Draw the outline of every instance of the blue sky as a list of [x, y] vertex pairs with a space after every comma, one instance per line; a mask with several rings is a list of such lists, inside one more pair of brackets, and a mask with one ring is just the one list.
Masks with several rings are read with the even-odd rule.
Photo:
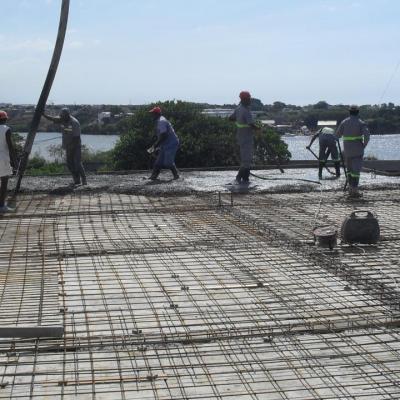
[[[400, 67], [395, 75], [389, 87], [385, 89], [400, 60], [400, 30], [399, 25], [400, 1], [394, 0], [185, 0], [71, 0], [70, 18], [65, 47], [58, 73], [49, 100], [56, 103], [137, 104], [160, 100], [175, 99], [214, 103], [236, 103], [239, 90], [247, 89], [267, 104], [278, 100], [294, 104], [308, 104], [323, 100], [333, 103], [374, 103], [391, 101], [397, 104], [400, 93]], [[52, 53], [58, 22], [61, 0], [2, 0], [2, 19], [0, 31], [0, 44], [2, 51], [0, 66], [1, 85], [0, 102], [35, 103], [40, 93]]]

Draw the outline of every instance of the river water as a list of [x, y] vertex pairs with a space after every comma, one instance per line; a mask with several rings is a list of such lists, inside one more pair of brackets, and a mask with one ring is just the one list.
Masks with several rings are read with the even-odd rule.
[[[365, 156], [372, 156], [380, 160], [400, 160], [400, 134], [396, 134], [394, 135], [372, 135], [369, 143], [365, 151]], [[292, 160], [309, 160], [314, 159], [312, 154], [305, 148], [310, 142], [311, 138], [310, 136], [282, 136], [283, 140], [287, 143], [292, 156]], [[314, 152], [318, 154], [318, 139], [313, 145]], [[343, 149], [343, 143], [341, 143], [342, 147]]]
[[[49, 161], [53, 161], [55, 158], [51, 151], [54, 146], [61, 146], [61, 133], [51, 132], [39, 132], [36, 136], [32, 150], [32, 155], [37, 155], [42, 157]], [[118, 135], [92, 135], [82, 134], [81, 136], [82, 142], [89, 150], [93, 152], [110, 150], [114, 147], [119, 137]], [[22, 137], [26, 138], [27, 133], [21, 133]]]
[[[370, 142], [366, 149], [365, 156], [372, 156], [380, 160], [400, 160], [400, 134], [395, 135], [384, 135], [380, 136], [376, 135], [371, 136]], [[53, 133], [45, 132], [43, 133], [38, 133], [35, 140], [32, 153], [43, 157], [47, 160], [54, 160], [54, 156], [51, 153], [52, 146], [61, 144], [61, 133]], [[288, 144], [293, 160], [312, 160], [313, 156], [305, 147], [309, 144], [311, 137], [307, 136], [282, 136], [283, 140]], [[92, 151], [104, 151], [112, 149], [115, 145], [119, 137], [118, 135], [86, 135], [82, 134], [82, 143], [88, 147]], [[313, 146], [314, 152], [318, 154], [318, 142], [316, 141]], [[25, 137], [27, 134], [21, 134]]]

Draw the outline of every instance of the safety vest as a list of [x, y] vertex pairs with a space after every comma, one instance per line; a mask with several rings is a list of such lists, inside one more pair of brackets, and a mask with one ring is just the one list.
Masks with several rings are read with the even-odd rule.
[[356, 141], [361, 140], [361, 141], [363, 140], [363, 136], [343, 136], [343, 141]]
[[241, 128], [250, 128], [251, 126], [247, 124], [244, 124], [236, 122], [236, 127], [240, 129]]

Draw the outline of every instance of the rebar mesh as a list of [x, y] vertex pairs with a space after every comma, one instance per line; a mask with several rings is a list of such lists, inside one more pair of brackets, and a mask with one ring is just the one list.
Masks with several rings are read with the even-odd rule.
[[354, 207], [341, 200], [336, 193], [325, 195], [321, 207], [319, 193], [241, 196], [224, 198], [217, 196], [156, 198], [118, 194], [70, 194], [65, 196], [25, 195], [19, 199], [17, 213], [0, 219], [1, 326], [63, 324], [66, 333], [62, 339], [0, 339], [0, 398], [169, 399], [334, 399], [345, 398], [368, 399], [396, 399], [400, 397], [399, 381], [400, 373], [398, 290], [398, 229], [397, 191], [387, 191], [384, 196], [372, 192], [367, 202], [380, 218], [384, 240], [376, 246], [353, 247], [343, 246], [332, 252], [311, 246], [314, 223], [339, 223]]

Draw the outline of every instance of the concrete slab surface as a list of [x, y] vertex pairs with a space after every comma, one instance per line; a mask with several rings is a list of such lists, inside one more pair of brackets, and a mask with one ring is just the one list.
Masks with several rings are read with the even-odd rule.
[[[0, 399], [372, 399], [400, 399], [400, 295], [399, 242], [400, 234], [399, 189], [384, 187], [366, 190], [363, 201], [349, 202], [340, 190], [313, 190], [297, 188], [295, 192], [256, 191], [248, 194], [232, 194], [218, 190], [194, 193], [185, 190], [161, 194], [130, 193], [89, 188], [56, 194], [47, 193], [44, 187], [17, 196], [15, 213], [0, 217], [1, 250], [0, 255], [0, 316], [0, 328], [32, 323], [61, 325], [65, 333], [63, 338], [0, 338]], [[312, 230], [315, 225], [330, 224], [339, 228], [342, 221], [352, 210], [366, 208], [378, 215], [383, 239], [376, 245], [350, 246], [340, 242], [333, 251], [314, 246]]]

